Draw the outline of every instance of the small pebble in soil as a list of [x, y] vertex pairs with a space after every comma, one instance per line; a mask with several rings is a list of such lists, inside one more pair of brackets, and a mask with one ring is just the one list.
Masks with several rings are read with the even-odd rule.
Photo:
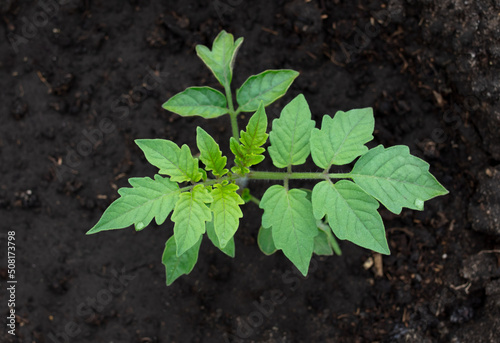
[[25, 209], [35, 208], [40, 206], [39, 198], [38, 197], [32, 190], [28, 189], [29, 190], [24, 191], [15, 195], [17, 199], [15, 203], [16, 206], [21, 207]]
[[460, 306], [454, 310], [450, 316], [450, 321], [453, 323], [459, 323], [459, 324], [467, 322], [471, 320], [474, 316], [474, 309], [469, 306]]

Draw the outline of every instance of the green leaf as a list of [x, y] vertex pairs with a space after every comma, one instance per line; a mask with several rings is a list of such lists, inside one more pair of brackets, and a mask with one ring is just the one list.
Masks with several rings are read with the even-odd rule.
[[159, 174], [169, 175], [172, 181], [179, 182], [189, 181], [198, 182], [203, 176], [198, 167], [198, 159], [194, 159], [188, 146], [184, 145], [180, 148], [172, 141], [160, 139], [139, 139], [134, 141], [144, 153], [148, 162], [160, 169]]
[[265, 228], [261, 226], [258, 234], [258, 238], [257, 242], [260, 249], [265, 255], [271, 255], [277, 251], [272, 236], [272, 228]]
[[245, 161], [247, 158], [242, 149], [242, 147], [234, 137], [230, 137], [230, 149], [234, 155], [235, 157], [234, 163], [237, 165], [231, 168], [231, 169], [233, 173], [238, 173], [236, 174], [244, 175], [250, 172], [250, 171], [246, 165]]
[[260, 146], [265, 144], [267, 140], [268, 136], [267, 131], [267, 126], [268, 122], [263, 102], [261, 102], [257, 111], [253, 114], [248, 123], [246, 127], [246, 131], [241, 130], [241, 134], [240, 140], [242, 144], [244, 151], [248, 156], [249, 154], [257, 155], [261, 154], [266, 150]]
[[202, 238], [200, 237], [198, 241], [189, 249], [185, 253], [180, 256], [176, 255], [176, 242], [173, 235], [166, 243], [162, 258], [162, 262], [165, 266], [166, 274], [166, 283], [168, 287], [180, 276], [189, 274], [193, 269], [197, 261]]
[[235, 246], [234, 237], [231, 238], [228, 242], [225, 247], [221, 247], [219, 240], [216, 233], [215, 232], [213, 221], [206, 223], [206, 227], [207, 235], [214, 245], [224, 253], [230, 257], [234, 258], [235, 254]]
[[213, 73], [222, 86], [229, 87], [232, 80], [234, 61], [240, 46], [243, 41], [243, 38], [239, 38], [234, 43], [234, 38], [232, 34], [229, 34], [223, 29], [215, 39], [212, 46], [212, 50], [205, 46], [201, 45], [196, 46], [196, 53]]
[[285, 168], [292, 165], [299, 165], [305, 162], [310, 153], [310, 140], [311, 132], [315, 125], [314, 121], [311, 120], [311, 113], [308, 105], [303, 95], [300, 94], [283, 108], [279, 119], [275, 119], [272, 124], [272, 130], [270, 133], [270, 139], [271, 145], [268, 150], [275, 166], [279, 168]]
[[294, 80], [299, 74], [297, 71], [283, 69], [285, 70], [268, 70], [256, 75], [250, 76], [236, 92], [236, 98], [239, 105], [238, 111], [243, 112], [252, 112], [257, 110], [261, 101], [267, 106], [284, 95]]
[[217, 90], [210, 87], [191, 87], [175, 95], [163, 104], [163, 108], [167, 110], [183, 116], [200, 116], [206, 119], [215, 118], [228, 113], [226, 96]]
[[197, 127], [197, 145], [200, 152], [200, 160], [206, 165], [206, 169], [212, 172], [215, 176], [221, 177], [229, 171], [225, 168], [227, 161], [227, 157], [223, 156], [218, 144], [215, 141], [207, 132], [200, 127]]
[[176, 183], [167, 178], [163, 178], [156, 174], [154, 180], [148, 177], [140, 178], [134, 178], [128, 179], [133, 188], [121, 188], [118, 192], [121, 196], [108, 207], [96, 225], [86, 233], [93, 234], [101, 231], [125, 228], [135, 224], [137, 230], [141, 230], [149, 224], [154, 217], [158, 225], [163, 223], [168, 215], [172, 210], [179, 197], [180, 190]]
[[380, 145], [370, 150], [357, 161], [351, 173], [353, 179], [363, 190], [377, 199], [388, 209], [395, 214], [399, 214], [403, 207], [418, 210], [423, 210], [424, 201], [426, 201], [437, 196], [449, 193], [435, 178], [429, 171], [429, 164], [417, 157], [411, 155], [408, 146], [394, 146], [386, 149]]
[[177, 256], [181, 256], [185, 252], [191, 248], [199, 239], [201, 235], [205, 233], [205, 223], [212, 220], [212, 215], [210, 210], [204, 203], [209, 203], [213, 200], [207, 189], [202, 185], [198, 185], [188, 192], [181, 193], [180, 197], [175, 206], [172, 216], [172, 221], [175, 223], [174, 228], [174, 233], [177, 249]]
[[318, 234], [314, 239], [314, 252], [316, 255], [325, 256], [329, 256], [333, 255], [333, 251], [331, 246], [329, 242], [329, 238], [327, 234], [323, 231], [318, 229]]
[[205, 182], [206, 181], [208, 176], [207, 177], [207, 173], [204, 169], [200, 168], [198, 169], [201, 174], [202, 174], [201, 181]]
[[230, 142], [230, 148], [235, 156], [235, 162], [236, 166], [232, 168], [232, 172], [243, 175], [249, 172], [249, 167], [258, 164], [263, 161], [265, 157], [261, 154], [266, 150], [261, 147], [266, 141], [268, 136], [266, 132], [267, 130], [267, 118], [262, 101], [259, 108], [250, 119], [245, 131], [241, 131], [241, 136], [240, 140], [242, 144], [239, 144], [235, 138], [231, 137]]
[[214, 228], [222, 248], [224, 248], [228, 242], [234, 235], [238, 228], [239, 224], [239, 220], [243, 215], [239, 206], [245, 203], [236, 192], [240, 188], [235, 184], [224, 182], [221, 184], [215, 184], [211, 194], [213, 198], [213, 201], [211, 205], [211, 209], [214, 215]]
[[245, 203], [247, 203], [251, 201], [252, 197], [249, 189], [248, 188], [244, 188], [241, 193], [241, 197]]
[[338, 111], [333, 118], [327, 115], [323, 117], [321, 130], [317, 129], [313, 130], [311, 136], [311, 151], [312, 157], [316, 165], [325, 169], [329, 169], [331, 165], [342, 165], [350, 163], [357, 157], [367, 152], [368, 148], [364, 144], [373, 139], [374, 121], [373, 110], [369, 108], [356, 109], [346, 112]]
[[260, 207], [265, 211], [262, 218], [262, 226], [265, 228], [272, 228], [272, 238], [277, 249], [281, 249], [287, 258], [291, 260], [303, 275], [307, 275], [308, 270], [314, 247], [314, 238], [318, 233], [316, 222], [313, 215], [311, 202], [306, 199], [307, 193], [298, 189], [286, 190], [282, 185], [273, 185], [265, 193], [260, 203]]
[[313, 188], [312, 199], [312, 203], [315, 219], [321, 220], [326, 214], [333, 233], [340, 239], [346, 239], [362, 247], [384, 254], [390, 254], [386, 238], [384, 226], [381, 218], [377, 210], [379, 206], [378, 202], [374, 198], [367, 194], [358, 186], [351, 181], [341, 180], [334, 185], [331, 181], [323, 181], [319, 183]]

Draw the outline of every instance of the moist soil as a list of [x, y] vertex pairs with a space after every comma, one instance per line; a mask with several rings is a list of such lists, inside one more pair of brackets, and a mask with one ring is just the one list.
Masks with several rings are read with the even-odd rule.
[[[500, 211], [499, 92], [500, 32], [499, 1], [423, 0], [359, 1], [246, 1], [238, 0], [190, 1], [9, 0], [1, 2], [0, 51], [0, 143], [1, 293], [0, 314], [8, 318], [7, 232], [15, 231], [16, 257], [15, 336], [9, 334], [6, 320], [0, 331], [0, 342], [500, 342]], [[286, 95], [267, 109], [270, 121], [278, 116], [281, 108], [297, 94], [304, 93], [318, 126], [322, 114], [373, 106], [376, 122], [373, 145], [409, 145], [411, 152], [429, 162], [431, 171], [451, 194], [428, 201], [423, 212], [407, 210], [396, 216], [381, 208], [392, 255], [381, 257], [341, 240], [342, 256], [314, 257], [308, 277], [302, 277], [280, 251], [271, 256], [262, 255], [256, 243], [261, 213], [255, 204], [247, 204], [236, 238], [236, 258], [228, 258], [204, 239], [197, 264], [191, 274], [166, 287], [161, 255], [174, 226], [169, 220], [136, 233], [132, 228], [85, 236], [130, 177], [155, 175], [133, 140], [140, 138], [166, 138], [195, 148], [195, 128], [202, 125], [227, 151], [231, 133], [228, 117], [209, 120], [179, 117], [160, 107], [171, 96], [194, 84], [218, 87], [216, 80], [195, 54], [195, 44], [209, 45], [222, 28], [245, 39], [237, 59], [233, 84], [236, 89], [249, 76], [267, 69], [291, 68], [301, 73]], [[261, 196], [270, 183], [255, 181], [249, 185], [256, 196]], [[269, 157], [257, 169], [273, 170]], [[298, 170], [316, 170], [310, 160]], [[306, 181], [293, 187], [314, 186]], [[240, 116], [242, 126], [249, 115]]]

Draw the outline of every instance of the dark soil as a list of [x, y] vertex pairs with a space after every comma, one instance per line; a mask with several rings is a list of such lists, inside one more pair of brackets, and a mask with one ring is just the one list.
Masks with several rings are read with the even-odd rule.
[[[422, 0], [361, 1], [262, 1], [220, 0], [200, 1], [8, 0], [0, 2], [0, 76], [1, 102], [0, 146], [1, 290], [0, 314], [7, 318], [7, 231], [16, 231], [16, 336], [9, 335], [5, 324], [0, 331], [0, 342], [457, 342], [500, 342], [500, 230], [499, 226], [500, 142], [500, 5], [498, 1]], [[173, 226], [171, 222], [136, 233], [133, 228], [85, 236], [130, 177], [155, 174], [133, 142], [136, 138], [165, 138], [194, 146], [195, 127], [202, 126], [221, 141], [225, 150], [230, 134], [228, 118], [207, 120], [178, 117], [160, 108], [170, 96], [193, 84], [217, 87], [216, 80], [195, 55], [195, 44], [209, 45], [221, 28], [245, 39], [237, 61], [233, 84], [238, 87], [248, 76], [267, 69], [290, 68], [302, 73], [286, 96], [268, 109], [269, 118], [276, 118], [284, 103], [303, 92], [317, 121], [324, 113], [373, 106], [376, 119], [375, 144], [393, 145], [404, 144], [431, 164], [431, 171], [451, 193], [428, 202], [424, 212], [405, 210], [399, 217], [382, 210], [392, 255], [383, 258], [383, 275], [378, 277], [370, 263], [376, 256], [347, 242], [341, 242], [342, 257], [314, 257], [309, 276], [303, 279], [280, 252], [266, 258], [255, 245], [262, 210], [249, 203], [236, 238], [236, 258], [230, 259], [204, 241], [196, 269], [167, 288], [161, 256]], [[250, 186], [260, 196], [267, 185], [256, 182]], [[268, 158], [259, 169], [272, 168]]]

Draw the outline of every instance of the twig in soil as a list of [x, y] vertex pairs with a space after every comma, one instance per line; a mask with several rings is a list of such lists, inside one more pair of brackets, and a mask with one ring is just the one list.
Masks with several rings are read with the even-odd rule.
[[466, 283], [458, 286], [450, 285], [451, 288], [456, 291], [463, 289], [464, 289], [466, 294], [469, 294], [469, 290], [472, 284], [470, 281]]
[[373, 257], [374, 259], [374, 273], [376, 277], [382, 277], [383, 275], [383, 268], [382, 255], [379, 253], [374, 253]]
[[48, 94], [51, 94], [52, 92], [52, 88], [51, 86], [46, 79], [42, 74], [40, 71], [36, 71], [37, 75], [42, 82], [43, 83], [48, 87]]
[[337, 61], [336, 61], [335, 57], [335, 53], [333, 50], [331, 53], [324, 51], [324, 54], [329, 58], [332, 63], [336, 65], [341, 67], [345, 67], [346, 65]]
[[387, 228], [387, 232], [391, 233], [395, 231], [400, 231], [406, 234], [410, 237], [413, 237], [414, 235], [414, 233], [407, 228], [405, 227], [393, 227], [388, 229]]
[[271, 29], [265, 27], [261, 27], [261, 30], [274, 35], [277, 36], [278, 34], [278, 32]]
[[480, 254], [491, 253], [500, 253], [500, 250], [498, 249], [494, 249], [492, 250], [483, 250], [478, 253], [480, 256]]

